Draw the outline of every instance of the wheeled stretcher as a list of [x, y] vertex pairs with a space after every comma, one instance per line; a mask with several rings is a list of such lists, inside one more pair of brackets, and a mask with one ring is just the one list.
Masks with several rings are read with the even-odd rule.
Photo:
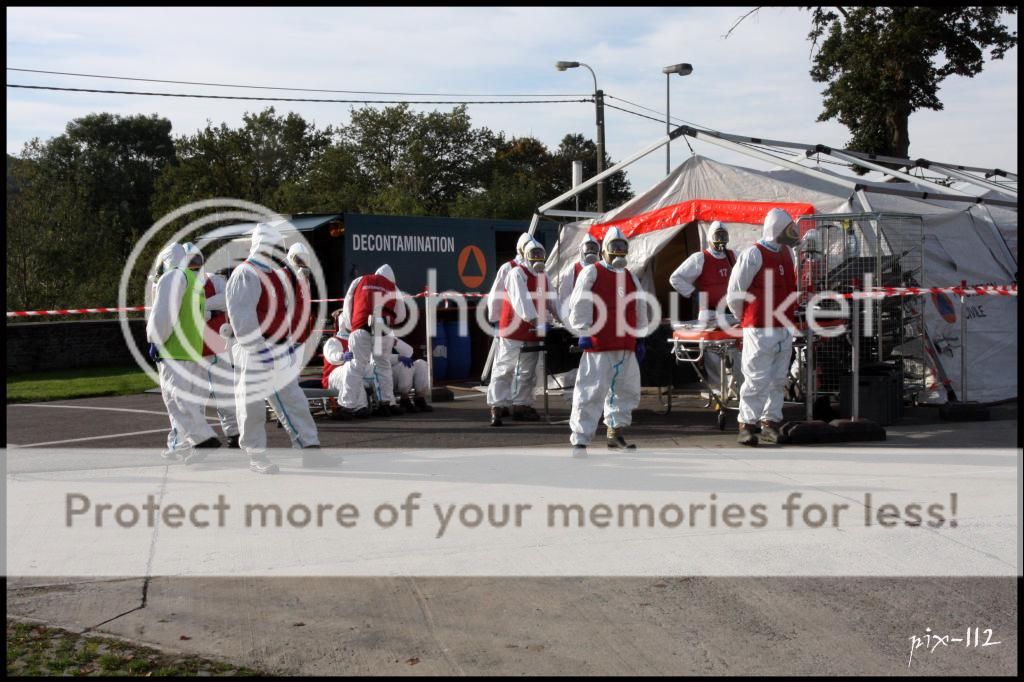
[[[687, 322], [674, 326], [671, 351], [677, 363], [687, 363], [691, 364], [701, 383], [707, 388], [709, 395], [709, 406], [716, 411], [717, 426], [724, 431], [726, 423], [726, 410], [739, 410], [738, 395], [731, 395], [729, 388], [734, 369], [732, 359], [735, 351], [741, 349], [742, 335], [739, 325], [724, 330], [714, 326], [709, 328], [698, 322]], [[707, 354], [713, 354], [721, 358], [720, 385], [711, 386], [701, 364]]]

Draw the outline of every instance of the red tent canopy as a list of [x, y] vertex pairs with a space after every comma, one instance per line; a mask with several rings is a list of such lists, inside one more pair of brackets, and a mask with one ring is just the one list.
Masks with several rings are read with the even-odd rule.
[[730, 223], [762, 224], [768, 211], [774, 208], [782, 208], [795, 220], [800, 216], [813, 214], [815, 210], [813, 205], [804, 203], [795, 203], [732, 201], [698, 199], [679, 203], [626, 218], [593, 225], [588, 232], [600, 241], [610, 227], [618, 227], [627, 238], [698, 220], [706, 222], [717, 220]]

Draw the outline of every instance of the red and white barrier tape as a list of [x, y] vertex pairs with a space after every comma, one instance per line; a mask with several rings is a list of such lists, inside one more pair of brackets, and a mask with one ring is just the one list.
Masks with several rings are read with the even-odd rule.
[[[860, 299], [928, 295], [938, 293], [950, 293], [956, 296], [979, 296], [983, 295], [1018, 296], [1018, 288], [1016, 284], [1010, 285], [956, 286], [923, 288], [919, 287], [875, 287], [870, 291], [857, 291], [838, 295], [844, 298]], [[87, 308], [21, 311], [7, 311], [7, 317], [19, 317], [128, 312], [142, 312], [148, 310], [146, 305], [121, 308]], [[488, 294], [476, 293], [429, 293], [425, 291], [411, 296], [411, 298], [440, 297], [484, 297]], [[343, 298], [317, 299], [311, 302], [343, 302]]]
[[986, 295], [1009, 296], [1017, 296], [1018, 292], [1017, 284], [1012, 285], [960, 286], [936, 287], [873, 287], [871, 291], [856, 291], [839, 295], [844, 298], [861, 299], [878, 299], [895, 297], [927, 295], [941, 293], [951, 293], [957, 296], [979, 296]]
[[135, 307], [117, 308], [89, 308], [67, 309], [47, 310], [19, 311], [7, 312], [7, 317], [26, 317], [33, 316], [66, 315], [105, 313], [130, 312], [149, 310], [147, 306], [133, 306]]

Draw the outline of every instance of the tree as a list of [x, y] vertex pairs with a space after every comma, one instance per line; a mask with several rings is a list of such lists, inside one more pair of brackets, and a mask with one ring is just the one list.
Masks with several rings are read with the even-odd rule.
[[141, 235], [154, 222], [149, 208], [158, 175], [175, 158], [170, 121], [153, 115], [121, 116], [103, 113], [76, 119], [67, 125], [65, 133], [44, 143], [36, 139], [24, 146], [20, 159], [8, 166], [17, 191], [7, 193], [8, 265], [14, 264], [19, 275], [13, 280], [8, 274], [8, 296], [22, 307], [51, 307], [63, 305], [110, 305], [116, 299], [117, 283], [127, 257]]
[[1002, 13], [1016, 14], [1016, 7], [901, 6], [893, 7], [808, 8], [812, 15], [812, 29], [808, 37], [818, 49], [810, 73], [814, 82], [829, 83], [824, 92], [824, 109], [817, 120], [837, 119], [853, 133], [848, 146], [856, 151], [909, 158], [909, 116], [919, 109], [943, 110], [943, 105], [937, 96], [941, 83], [951, 75], [973, 77], [983, 70], [986, 50], [991, 49], [991, 59], [1002, 59], [1007, 51], [1017, 44], [1017, 32], [1010, 33], [1000, 21]]
[[[556, 187], [558, 195], [571, 188], [571, 168], [573, 160], [583, 160], [583, 178], [589, 178], [596, 174], [596, 143], [580, 134], [569, 134], [563, 138], [556, 153], [557, 164], [560, 169]], [[621, 171], [608, 177], [605, 181], [605, 204], [606, 210], [617, 207], [634, 197], [625, 172]], [[580, 196], [580, 210], [589, 211], [597, 211], [596, 186], [583, 192]], [[604, 169], [610, 168], [614, 163], [606, 152], [604, 158]]]
[[378, 109], [367, 107], [352, 110], [350, 124], [341, 130], [341, 144], [347, 147], [357, 160], [361, 185], [370, 190], [362, 209], [368, 212], [446, 216], [456, 197], [484, 186], [499, 138], [486, 128], [473, 129], [465, 104], [449, 112], [416, 113], [407, 104]]
[[[943, 110], [938, 92], [943, 80], [952, 75], [972, 77], [983, 71], [986, 50], [991, 50], [991, 59], [1002, 59], [1006, 52], [1017, 45], [1017, 35], [999, 21], [1002, 14], [1016, 14], [1016, 6], [967, 7], [947, 6], [926, 7], [920, 6], [868, 7], [810, 7], [812, 28], [808, 36], [813, 48], [818, 47], [810, 73], [814, 82], [829, 83], [824, 92], [824, 109], [816, 120], [825, 121], [835, 118], [853, 134], [847, 145], [852, 150], [909, 159], [909, 116], [919, 109]], [[738, 19], [723, 37], [727, 38], [742, 21], [761, 8], [755, 8]]]
[[294, 199], [294, 189], [282, 190], [290, 185], [303, 182], [310, 170], [326, 152], [331, 143], [333, 132], [330, 127], [321, 131], [299, 115], [291, 112], [283, 116], [277, 116], [272, 106], [257, 114], [244, 114], [241, 128], [233, 129], [222, 123], [215, 128], [210, 121], [204, 130], [177, 138], [177, 161], [160, 179], [157, 195], [154, 200], [154, 213], [161, 216], [193, 201], [222, 197], [250, 201], [278, 211], [279, 193], [283, 191]]
[[[494, 158], [491, 180], [485, 190], [470, 193], [461, 197], [453, 209], [453, 215], [469, 217], [484, 217], [514, 219], [529, 219], [536, 208], [571, 188], [571, 170], [573, 160], [583, 160], [585, 178], [596, 174], [596, 143], [579, 134], [571, 134], [564, 137], [554, 154], [540, 141], [531, 137], [502, 141]], [[630, 185], [623, 172], [618, 172], [606, 179], [606, 200], [609, 206], [617, 206], [633, 197]], [[596, 211], [596, 187], [585, 191], [580, 196], [580, 210]], [[612, 160], [606, 154], [605, 161], [606, 167], [612, 166]]]

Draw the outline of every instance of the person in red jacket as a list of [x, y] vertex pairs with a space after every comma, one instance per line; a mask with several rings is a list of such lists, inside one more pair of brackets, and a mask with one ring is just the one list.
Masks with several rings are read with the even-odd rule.
[[[688, 298], [699, 292], [700, 312], [717, 311], [725, 295], [730, 275], [736, 260], [736, 254], [728, 248], [729, 235], [724, 225], [717, 220], [710, 225], [709, 236], [710, 248], [692, 253], [670, 276], [670, 285], [681, 295]], [[721, 385], [722, 357], [714, 353], [704, 353], [704, 363], [709, 389], [717, 392]], [[738, 391], [742, 378], [740, 370], [740, 353], [735, 349], [730, 355], [732, 371], [731, 391]]]
[[767, 214], [764, 221], [762, 239], [741, 253], [729, 281], [727, 290], [728, 304], [743, 328], [742, 368], [744, 381], [740, 394], [738, 443], [756, 447], [759, 437], [753, 432], [759, 421], [761, 426], [760, 440], [770, 443], [778, 443], [781, 424], [785, 382], [791, 362], [795, 310], [797, 301], [797, 282], [795, 265], [790, 249], [798, 243], [799, 235], [793, 219], [783, 209], [773, 208]]

